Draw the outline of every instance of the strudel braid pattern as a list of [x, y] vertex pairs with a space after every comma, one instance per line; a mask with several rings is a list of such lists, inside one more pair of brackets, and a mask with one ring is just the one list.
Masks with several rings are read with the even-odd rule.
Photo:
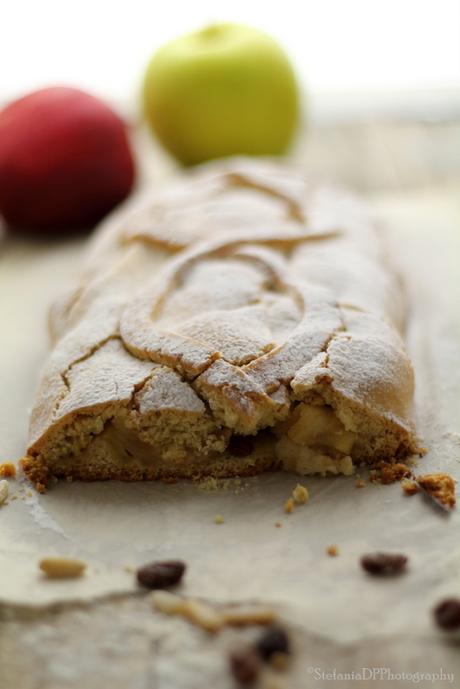
[[29, 449], [23, 461], [24, 471], [40, 491], [56, 478], [135, 480], [247, 475], [278, 467], [302, 473], [352, 473], [355, 465], [405, 457], [419, 450], [410, 418], [414, 374], [400, 335], [404, 322], [404, 302], [399, 281], [387, 265], [381, 233], [363, 203], [347, 192], [310, 185], [301, 175], [266, 162], [239, 159], [207, 165], [113, 216], [96, 231], [78, 280], [52, 306], [50, 323], [53, 345], [32, 414]]

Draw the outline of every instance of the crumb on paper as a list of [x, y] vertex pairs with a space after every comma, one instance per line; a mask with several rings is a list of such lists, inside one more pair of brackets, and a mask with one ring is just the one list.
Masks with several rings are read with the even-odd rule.
[[16, 476], [16, 468], [14, 464], [10, 462], [5, 462], [0, 464], [0, 479], [9, 478], [15, 478]]
[[309, 498], [309, 494], [307, 488], [301, 484], [297, 484], [292, 493], [292, 498], [296, 504], [305, 504]]
[[281, 528], [282, 527], [282, 523], [280, 522], [275, 522], [274, 526], [277, 528]]
[[124, 565], [123, 568], [124, 571], [128, 573], [133, 573], [137, 570], [131, 565]]
[[225, 520], [222, 514], [217, 514], [214, 519], [214, 523], [218, 525], [226, 523], [225, 522]]
[[6, 501], [8, 497], [9, 493], [9, 486], [8, 481], [4, 480], [0, 480], [0, 505], [4, 504]]
[[355, 482], [355, 487], [358, 488], [362, 488], [366, 486], [366, 482], [362, 479], [361, 478], [357, 478]]
[[412, 477], [412, 471], [407, 464], [400, 462], [380, 462], [370, 473], [372, 482], [387, 485], [399, 481], [403, 479]]
[[411, 496], [416, 494], [420, 491], [419, 490], [418, 484], [414, 481], [409, 479], [404, 479], [401, 483], [401, 487], [403, 491], [406, 495]]
[[294, 510], [297, 505], [301, 505], [306, 503], [309, 499], [309, 493], [306, 487], [301, 484], [297, 484], [293, 490], [290, 497], [285, 501], [284, 506], [284, 512], [287, 514], [291, 514]]
[[431, 474], [419, 475], [415, 479], [419, 487], [441, 507], [446, 510], [450, 510], [454, 508], [456, 503], [455, 488], [455, 481], [448, 473], [435, 473]]
[[411, 469], [405, 464], [401, 462], [392, 463], [388, 463], [382, 462], [380, 469], [380, 482], [384, 485], [390, 484], [401, 480], [401, 479], [410, 477], [412, 474]]
[[339, 551], [338, 546], [333, 544], [334, 545], [330, 545], [326, 548], [326, 552], [329, 556], [334, 557], [335, 557], [339, 555]]
[[81, 561], [73, 559], [61, 557], [51, 557], [42, 559], [39, 563], [39, 567], [46, 576], [53, 579], [74, 578], [80, 577], [86, 568], [86, 564]]

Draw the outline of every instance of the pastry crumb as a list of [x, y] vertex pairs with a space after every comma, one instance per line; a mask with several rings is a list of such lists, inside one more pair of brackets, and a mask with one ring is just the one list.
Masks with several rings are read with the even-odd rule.
[[399, 481], [403, 479], [412, 477], [412, 471], [405, 463], [399, 462], [382, 462], [375, 467], [375, 468], [371, 470], [371, 481], [374, 483], [378, 483], [386, 485]]
[[361, 478], [357, 478], [355, 482], [355, 487], [358, 488], [362, 488], [366, 486], [366, 482], [362, 479]]
[[134, 567], [131, 565], [124, 565], [123, 568], [124, 571], [128, 573], [133, 573], [136, 571]]
[[307, 488], [301, 484], [297, 484], [292, 493], [292, 498], [296, 504], [305, 504], [309, 499], [309, 494]]
[[338, 556], [339, 554], [339, 550], [337, 545], [330, 545], [326, 548], [326, 552], [329, 556], [334, 557]]
[[6, 501], [8, 497], [9, 493], [9, 486], [8, 481], [4, 480], [0, 480], [0, 505], [4, 504]]
[[408, 479], [404, 479], [401, 483], [401, 487], [403, 491], [406, 495], [410, 496], [414, 495], [419, 492], [419, 488], [416, 482], [412, 480]]
[[450, 510], [454, 508], [456, 503], [455, 488], [455, 481], [448, 473], [435, 473], [431, 474], [419, 475], [415, 479], [419, 487], [441, 507], [446, 510]]
[[5, 462], [0, 464], [0, 479], [9, 478], [15, 478], [16, 476], [16, 468], [14, 464], [10, 462]]
[[39, 567], [48, 578], [58, 579], [69, 578], [76, 578], [81, 576], [86, 568], [86, 564], [81, 561], [73, 559], [60, 557], [43, 558], [39, 563]]
[[297, 484], [293, 490], [290, 497], [285, 501], [284, 506], [284, 512], [287, 514], [291, 514], [294, 510], [297, 505], [305, 504], [309, 499], [309, 493], [306, 487], [301, 484]]
[[221, 514], [217, 514], [214, 519], [214, 523], [218, 525], [226, 523], [224, 518]]
[[281, 528], [282, 527], [282, 523], [278, 522], [277, 522], [273, 525], [277, 528]]

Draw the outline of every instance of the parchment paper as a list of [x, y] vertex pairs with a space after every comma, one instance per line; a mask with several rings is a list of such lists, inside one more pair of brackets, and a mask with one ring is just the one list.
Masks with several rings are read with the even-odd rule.
[[[61, 483], [44, 495], [35, 494], [21, 479], [10, 482], [11, 494], [18, 496], [0, 509], [0, 606], [37, 608], [58, 601], [84, 600], [114, 592], [128, 592], [134, 589], [133, 575], [123, 568], [158, 558], [181, 557], [190, 566], [182, 592], [218, 601], [261, 601], [279, 606], [287, 620], [328, 641], [350, 643], [396, 636], [428, 639], [436, 634], [429, 609], [443, 595], [460, 595], [460, 508], [448, 516], [420, 495], [404, 497], [399, 486], [368, 485], [358, 490], [352, 478], [305, 478], [279, 473], [226, 484], [212, 491], [190, 484]], [[460, 290], [458, 271], [460, 256], [460, 207], [453, 194], [432, 193], [374, 198], [375, 207], [391, 229], [392, 254], [403, 272], [409, 301], [408, 346], [416, 370], [417, 388], [416, 419], [419, 432], [430, 451], [419, 463], [419, 471], [443, 470], [460, 479]], [[0, 424], [0, 460], [16, 459], [23, 453], [26, 442], [27, 415], [47, 348], [46, 309], [68, 276], [77, 266], [82, 242], [51, 246], [6, 242], [0, 248]], [[379, 549], [405, 552], [410, 558], [410, 573], [396, 579], [380, 581], [365, 575], [358, 566], [361, 553]], [[75, 555], [90, 564], [86, 574], [81, 580], [58, 582], [42, 580], [36, 562], [45, 555]], [[309, 488], [310, 501], [290, 515], [283, 514], [283, 503], [299, 480]], [[325, 547], [337, 543], [340, 557], [327, 557]], [[225, 523], [217, 526], [213, 520], [217, 513], [224, 515]]]

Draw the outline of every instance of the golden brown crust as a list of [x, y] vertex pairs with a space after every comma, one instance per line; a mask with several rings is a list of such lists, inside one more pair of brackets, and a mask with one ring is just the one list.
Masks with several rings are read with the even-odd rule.
[[49, 466], [43, 458], [31, 457], [27, 455], [20, 460], [21, 467], [27, 477], [35, 487], [38, 492], [43, 493], [56, 479], [90, 481], [97, 481], [116, 480], [128, 482], [157, 480], [167, 483], [174, 483], [179, 480], [186, 480], [199, 481], [209, 476], [216, 478], [229, 478], [250, 477], [266, 472], [279, 469], [279, 463], [271, 454], [246, 461], [226, 461], [224, 465], [221, 459], [215, 462], [210, 461], [207, 465], [200, 468], [196, 466], [170, 469], [166, 467], [149, 467], [141, 468], [137, 466], [121, 467], [115, 465], [111, 467], [92, 465], [77, 466], [73, 464], [63, 465], [58, 469]]

